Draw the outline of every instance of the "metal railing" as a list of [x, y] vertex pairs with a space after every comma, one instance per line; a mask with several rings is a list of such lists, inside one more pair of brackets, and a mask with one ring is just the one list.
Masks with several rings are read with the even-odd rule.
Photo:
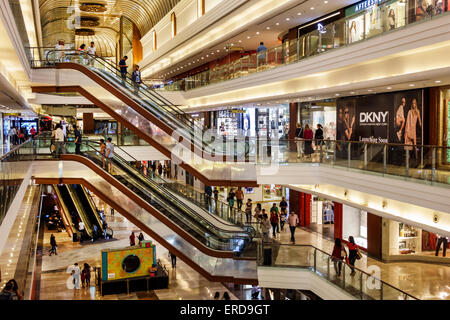
[[257, 261], [259, 267], [297, 268], [310, 270], [320, 277], [332, 283], [349, 294], [358, 299], [365, 300], [417, 300], [419, 299], [385, 282], [362, 270], [350, 265], [344, 261], [337, 260], [327, 253], [311, 245], [296, 245], [265, 243], [258, 242]]

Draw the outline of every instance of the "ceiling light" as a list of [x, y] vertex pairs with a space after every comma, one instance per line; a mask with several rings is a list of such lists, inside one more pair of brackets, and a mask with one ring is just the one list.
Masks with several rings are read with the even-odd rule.
[[324, 4], [328, 4], [328, 1], [324, 1]]
[[313, 10], [316, 8], [312, 7], [309, 9]]
[[391, 90], [393, 88], [391, 87], [387, 87], [388, 90]]
[[239, 43], [242, 43], [242, 40], [239, 40]]
[[220, 51], [218, 48], [217, 52], [219, 53]]
[[247, 39], [250, 39], [252, 37], [248, 36]]
[[373, 90], [372, 89], [368, 89], [368, 92], [372, 92]]
[[271, 30], [270, 29], [269, 25], [268, 27], [266, 27], [267, 30]]
[[261, 34], [259, 33], [261, 32], [256, 32], [257, 35]]
[[286, 21], [290, 21], [290, 18], [286, 18]]
[[441, 81], [440, 80], [436, 80], [435, 83], [441, 83]]
[[276, 25], [279, 26], [279, 23], [277, 21]]
[[353, 92], [352, 90], [351, 94], [355, 94], [354, 90]]
[[296, 14], [299, 16], [303, 14], [300, 12]]
[[409, 84], [410, 87], [414, 87], [416, 85], [414, 84]]
[[339, 96], [341, 95], [338, 93], [334, 95]]

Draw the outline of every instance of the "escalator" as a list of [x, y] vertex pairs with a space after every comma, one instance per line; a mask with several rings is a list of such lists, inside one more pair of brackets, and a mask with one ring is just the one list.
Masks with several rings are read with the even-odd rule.
[[68, 185], [61, 184], [59, 185], [54, 185], [54, 189], [56, 192], [62, 211], [65, 212], [67, 218], [78, 238], [80, 235], [80, 233], [76, 231], [78, 230], [78, 221], [81, 220], [85, 225], [86, 232], [90, 235], [92, 234], [91, 231], [90, 224], [88, 224], [85, 217], [84, 217], [82, 212], [79, 212], [79, 205], [77, 206], [73, 198], [69, 189]]
[[[67, 86], [39, 87], [34, 86], [32, 91], [37, 93], [66, 92], [77, 92], [81, 94], [158, 150], [166, 156], [173, 159], [177, 159], [183, 168], [198, 178], [204, 183], [210, 185], [224, 185], [249, 186], [256, 185], [256, 171], [250, 175], [250, 170], [255, 170], [252, 165], [246, 169], [246, 176], [237, 181], [232, 181], [233, 174], [227, 169], [226, 174], [217, 174], [221, 179], [214, 177], [207, 177], [196, 164], [200, 164], [204, 167], [212, 167], [216, 172], [215, 163], [222, 163], [228, 161], [244, 163], [250, 161], [250, 156], [253, 152], [249, 142], [239, 143], [233, 139], [231, 144], [211, 138], [204, 138], [203, 129], [196, 127], [186, 114], [171, 104], [156, 92], [144, 86], [137, 87], [132, 81], [130, 75], [123, 79], [114, 65], [103, 59], [71, 50], [66, 52], [62, 63], [57, 57], [59, 52], [52, 50], [46, 54], [46, 61], [41, 67], [57, 69], [66, 69], [77, 70], [86, 76], [96, 84], [97, 88], [87, 84], [83, 86], [74, 80], [64, 79], [64, 73], [58, 73], [58, 84], [71, 83]], [[92, 64], [87, 65], [86, 61], [93, 60]]]
[[[237, 256], [249, 245], [250, 245], [255, 234], [255, 230], [251, 227], [241, 228], [222, 220], [203, 209], [175, 195], [168, 189], [161, 184], [143, 175], [119, 156], [115, 155], [113, 159], [113, 175], [118, 181], [153, 207], [163, 214], [184, 231], [201, 243], [214, 250], [233, 252]], [[83, 153], [101, 169], [102, 164], [102, 159], [98, 150], [91, 143], [86, 142], [89, 150]], [[68, 158], [66, 154], [63, 158]]]
[[[92, 231], [95, 238], [99, 238], [103, 231], [103, 225], [96, 207], [92, 199], [88, 194], [83, 186], [79, 185], [72, 185], [68, 186], [73, 192], [73, 196], [75, 196], [77, 201], [84, 212], [84, 214], [92, 227]], [[94, 232], [95, 228], [97, 231], [96, 233]]]

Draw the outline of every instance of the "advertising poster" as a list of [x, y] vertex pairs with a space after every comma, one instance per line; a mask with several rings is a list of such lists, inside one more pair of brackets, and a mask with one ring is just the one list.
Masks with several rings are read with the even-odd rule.
[[378, 143], [394, 143], [416, 145], [423, 144], [423, 90], [408, 91], [338, 99], [337, 102], [337, 140], [350, 141], [358, 141]]

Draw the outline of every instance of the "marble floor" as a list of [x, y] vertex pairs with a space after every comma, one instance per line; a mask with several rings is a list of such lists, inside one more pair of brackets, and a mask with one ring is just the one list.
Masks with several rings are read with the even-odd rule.
[[[371, 266], [375, 266], [379, 267], [380, 272], [379, 276], [381, 280], [403, 291], [420, 299], [437, 299], [450, 300], [450, 265], [424, 263], [416, 262], [406, 262], [384, 263], [374, 259], [370, 258], [363, 254], [363, 258], [356, 261], [356, 267], [364, 271], [371, 273], [372, 271]], [[297, 228], [296, 233], [296, 244], [311, 245], [328, 253], [331, 254], [334, 243], [317, 233], [305, 229]], [[284, 244], [290, 244], [290, 232], [286, 227], [285, 230], [275, 236], [276, 240]], [[290, 259], [298, 259], [295, 253], [288, 258], [284, 263], [288, 264]]]
[[[78, 290], [68, 289], [66, 283], [71, 280], [65, 269], [77, 261], [79, 265], [87, 263], [93, 267], [101, 265], [100, 250], [105, 249], [122, 248], [128, 246], [128, 237], [132, 231], [139, 234], [140, 230], [133, 225], [117, 212], [112, 217], [107, 205], [96, 199], [98, 207], [105, 210], [108, 226], [114, 230], [114, 239], [98, 241], [93, 243], [87, 242], [85, 244], [73, 243], [66, 233], [54, 233], [58, 246], [58, 255], [48, 256], [47, 254], [42, 257], [42, 269], [39, 294], [39, 300], [171, 300], [212, 300], [215, 292], [219, 292], [221, 296], [227, 291], [232, 299], [237, 300], [236, 296], [221, 283], [210, 282], [178, 258], [176, 268], [172, 268], [167, 250], [157, 243], [157, 257], [166, 267], [169, 272], [169, 289], [135, 293], [129, 294], [101, 296], [95, 286], [95, 275], [91, 272], [91, 287]], [[49, 242], [51, 232], [45, 231], [43, 253], [47, 253], [50, 247]], [[145, 238], [149, 239], [148, 235], [144, 234]]]

